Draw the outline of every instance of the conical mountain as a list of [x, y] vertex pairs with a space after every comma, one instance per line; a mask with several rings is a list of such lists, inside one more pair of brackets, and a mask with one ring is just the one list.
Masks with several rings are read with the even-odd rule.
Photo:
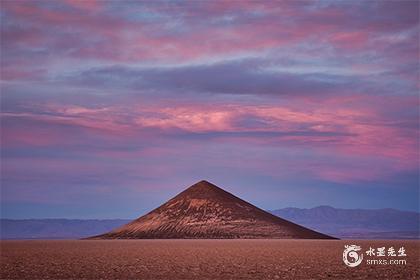
[[200, 181], [179, 194], [151, 212], [125, 225], [110, 232], [91, 238], [100, 239], [163, 239], [206, 238], [210, 239], [227, 238], [280, 238], [329, 239], [334, 238], [298, 225], [268, 213], [206, 181]]

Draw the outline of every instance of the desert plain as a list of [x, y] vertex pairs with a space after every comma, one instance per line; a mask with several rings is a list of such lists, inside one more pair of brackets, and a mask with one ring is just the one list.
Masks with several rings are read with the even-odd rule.
[[[271, 240], [266, 239], [250, 240], [243, 239], [239, 240], [49, 240], [1, 241], [1, 279], [420, 279], [420, 241], [416, 240]], [[397, 248], [404, 247], [407, 257], [401, 258], [406, 260], [406, 264], [366, 265], [366, 250], [384, 246]], [[358, 267], [349, 267], [344, 264], [342, 258], [344, 245], [361, 245], [365, 260]]]

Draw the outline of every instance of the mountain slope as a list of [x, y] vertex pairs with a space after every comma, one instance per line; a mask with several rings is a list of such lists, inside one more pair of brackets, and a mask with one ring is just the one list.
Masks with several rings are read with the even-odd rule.
[[332, 237], [316, 232], [275, 216], [246, 202], [214, 185], [206, 181], [200, 181], [179, 194], [161, 206], [149, 213], [117, 229], [105, 234], [93, 237], [97, 239], [125, 239], [170, 238], [295, 238], [318, 239], [331, 239]]

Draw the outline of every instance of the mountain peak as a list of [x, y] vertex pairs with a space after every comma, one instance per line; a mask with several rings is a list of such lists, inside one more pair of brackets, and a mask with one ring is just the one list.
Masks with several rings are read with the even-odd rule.
[[205, 180], [202, 180], [194, 184], [185, 190], [186, 191], [190, 190], [191, 189], [198, 189], [205, 190], [220, 189], [217, 186]]
[[235, 196], [229, 193], [215, 185], [205, 180], [202, 180], [189, 187], [185, 190], [169, 201], [182, 199], [186, 200], [191, 199], [206, 199], [219, 200], [223, 200], [229, 197], [237, 198]]
[[196, 183], [197, 184], [206, 184], [215, 186], [215, 185], [211, 183], [206, 180], [202, 180]]
[[147, 214], [123, 226], [108, 233], [95, 237], [103, 239], [125, 238], [129, 239], [138, 238], [217, 238], [297, 238], [330, 239], [331, 237], [311, 230], [275, 216], [243, 200], [207, 181], [202, 180], [189, 187], [185, 190], [159, 207]]

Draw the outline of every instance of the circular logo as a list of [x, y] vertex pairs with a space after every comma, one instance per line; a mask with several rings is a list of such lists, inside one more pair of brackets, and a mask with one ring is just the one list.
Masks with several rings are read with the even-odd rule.
[[357, 252], [361, 250], [361, 247], [356, 245], [345, 245], [345, 248], [343, 252], [343, 261], [346, 265], [350, 267], [354, 267], [359, 266], [363, 259], [363, 254], [358, 255], [360, 254]]

